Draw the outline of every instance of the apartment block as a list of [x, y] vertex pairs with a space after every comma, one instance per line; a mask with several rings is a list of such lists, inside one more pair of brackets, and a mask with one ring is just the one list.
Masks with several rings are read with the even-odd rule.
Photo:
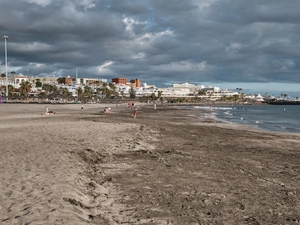
[[118, 84], [122, 84], [126, 85], [127, 83], [127, 82], [126, 78], [113, 78], [112, 81], [112, 83]]

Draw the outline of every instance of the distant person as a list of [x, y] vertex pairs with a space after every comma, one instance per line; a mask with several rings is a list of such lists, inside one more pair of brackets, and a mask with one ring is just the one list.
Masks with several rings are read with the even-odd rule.
[[57, 114], [53, 111], [50, 111], [46, 105], [45, 108], [45, 112], [40, 115], [44, 115]]
[[81, 107], [81, 111], [84, 111], [84, 107], [82, 103]]
[[104, 109], [104, 113], [110, 113], [110, 108], [106, 107]]
[[137, 107], [134, 107], [133, 114], [133, 118], [135, 119], [137, 115]]

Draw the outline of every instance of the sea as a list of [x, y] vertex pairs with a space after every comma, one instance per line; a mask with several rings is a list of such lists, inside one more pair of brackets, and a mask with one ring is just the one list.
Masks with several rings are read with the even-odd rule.
[[280, 132], [296, 133], [300, 133], [300, 105], [235, 105], [233, 106], [194, 106], [195, 109], [207, 109], [205, 114], [199, 112], [199, 117], [203, 117], [213, 119], [224, 122], [229, 123], [249, 125], [262, 130]]

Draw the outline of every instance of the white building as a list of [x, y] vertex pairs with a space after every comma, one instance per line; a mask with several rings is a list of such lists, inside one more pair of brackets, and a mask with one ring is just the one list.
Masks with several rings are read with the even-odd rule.
[[194, 88], [197, 86], [195, 84], [191, 84], [187, 82], [185, 82], [183, 83], [173, 84], [172, 87], [175, 88]]

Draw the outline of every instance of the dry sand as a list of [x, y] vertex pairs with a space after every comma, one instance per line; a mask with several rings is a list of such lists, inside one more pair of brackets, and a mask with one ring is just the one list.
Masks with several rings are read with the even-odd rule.
[[[243, 127], [201, 120], [195, 116], [196, 111], [159, 107], [155, 110], [149, 106], [144, 106], [138, 111], [136, 120], [132, 116], [132, 111], [121, 104], [117, 109], [114, 105], [84, 105], [85, 111], [80, 111], [81, 105], [48, 105], [49, 109], [56, 111], [56, 115], [41, 115], [45, 105], [13, 104], [1, 104], [0, 109], [0, 129], [1, 133], [0, 158], [0, 224], [72, 224], [189, 224], [300, 224], [300, 135], [265, 132]], [[105, 106], [112, 107], [112, 114], [99, 113]]]

